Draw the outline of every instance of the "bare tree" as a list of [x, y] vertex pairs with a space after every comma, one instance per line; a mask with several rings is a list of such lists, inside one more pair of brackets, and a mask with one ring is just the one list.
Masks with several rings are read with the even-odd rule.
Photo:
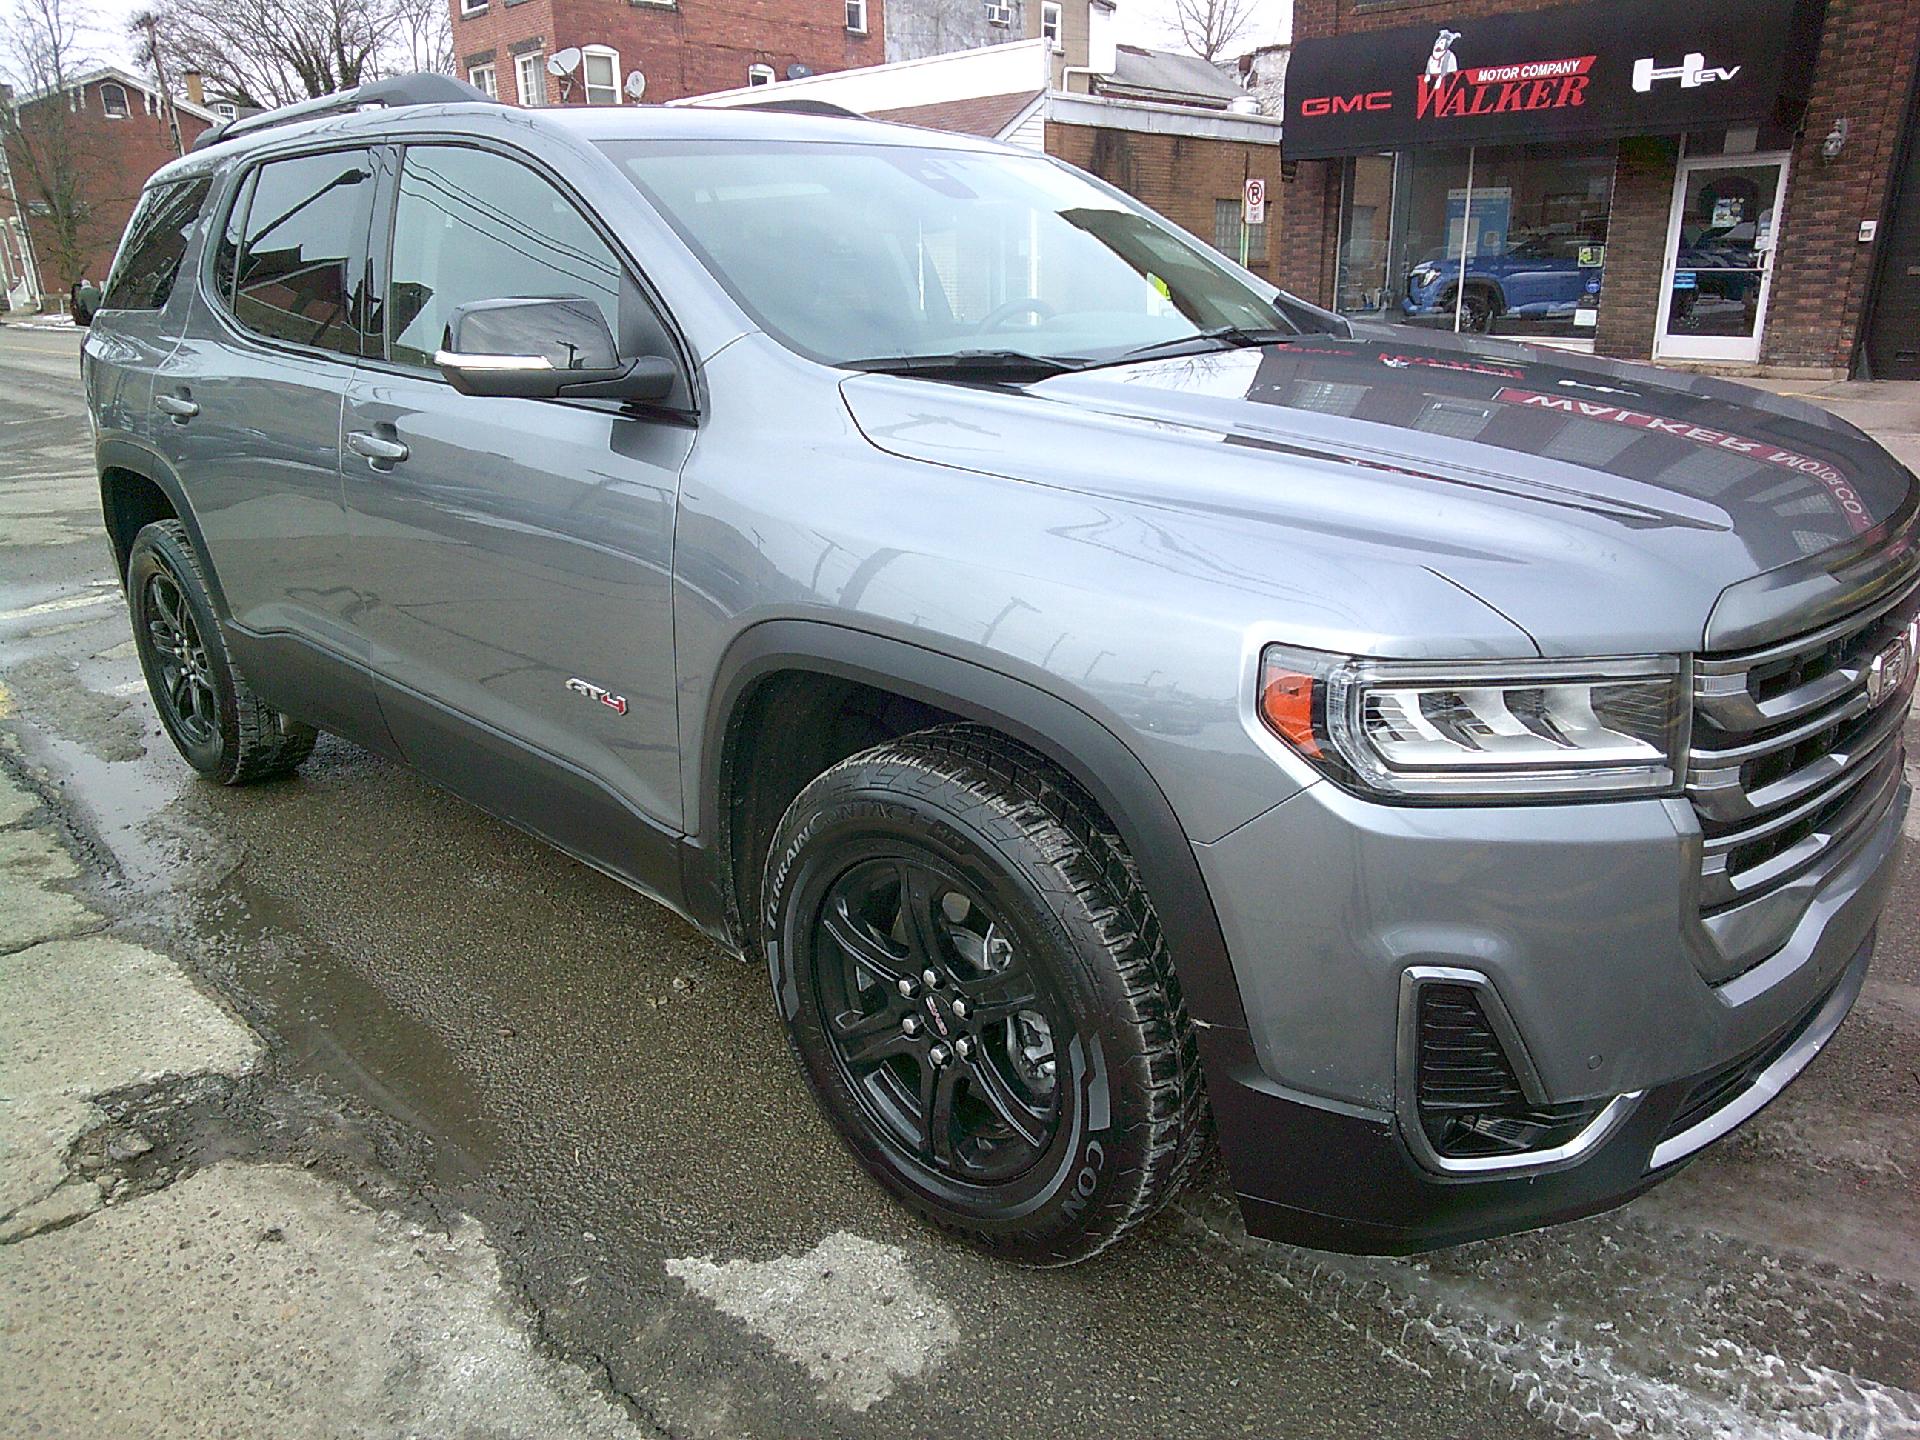
[[1175, 0], [1172, 26], [1187, 49], [1209, 62], [1216, 62], [1246, 30], [1255, 18], [1258, 0]]
[[104, 160], [92, 129], [80, 121], [63, 95], [85, 71], [88, 61], [81, 42], [90, 19], [75, 0], [12, 0], [0, 17], [0, 73], [9, 89], [0, 95], [0, 135], [22, 204], [39, 222], [37, 239], [43, 282], [51, 277], [63, 291], [82, 279], [84, 263], [93, 245], [96, 209], [94, 180]]
[[447, 5], [426, 0], [161, 0], [154, 10], [165, 64], [178, 72], [199, 71], [209, 100], [266, 109], [348, 88], [388, 75], [422, 68], [451, 69], [452, 45]]
[[392, 73], [453, 73], [455, 56], [450, 10], [446, 0], [395, 0], [396, 21], [386, 60], [393, 68]]

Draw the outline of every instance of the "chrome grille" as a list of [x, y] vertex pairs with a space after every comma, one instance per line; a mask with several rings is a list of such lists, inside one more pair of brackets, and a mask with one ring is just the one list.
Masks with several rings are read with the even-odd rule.
[[1695, 661], [1694, 716], [1687, 789], [1703, 831], [1701, 908], [1709, 915], [1745, 903], [1778, 888], [1825, 860], [1837, 858], [1884, 810], [1901, 782], [1902, 729], [1915, 682], [1913, 656], [1878, 704], [1868, 696], [1874, 661], [1907, 631], [1920, 604], [1920, 581], [1894, 595], [1829, 625], [1780, 643], [1740, 653], [1702, 656]]

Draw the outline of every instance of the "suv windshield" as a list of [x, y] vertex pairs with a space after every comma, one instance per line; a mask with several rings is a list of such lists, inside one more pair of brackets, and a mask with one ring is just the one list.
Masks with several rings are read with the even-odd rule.
[[660, 143], [628, 140], [604, 146], [756, 322], [790, 347], [830, 364], [851, 365], [920, 357], [1109, 359], [1136, 349], [1223, 331], [1298, 331], [1275, 306], [1276, 290], [1236, 278], [1205, 251], [1141, 209], [1041, 157], [891, 145], [740, 142]]

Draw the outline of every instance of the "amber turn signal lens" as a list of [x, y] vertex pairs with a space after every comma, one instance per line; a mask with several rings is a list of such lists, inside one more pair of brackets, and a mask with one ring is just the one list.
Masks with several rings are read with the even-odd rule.
[[1322, 753], [1314, 733], [1313, 716], [1313, 677], [1307, 674], [1281, 669], [1269, 664], [1263, 677], [1260, 700], [1261, 716], [1271, 728], [1304, 755], [1318, 759]]

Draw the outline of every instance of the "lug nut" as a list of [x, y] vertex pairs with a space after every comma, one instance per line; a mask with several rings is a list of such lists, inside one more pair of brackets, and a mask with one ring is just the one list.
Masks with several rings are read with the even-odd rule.
[[903, 977], [898, 981], [898, 989], [902, 997], [913, 998], [916, 988], [914, 982], [911, 978]]
[[934, 1044], [928, 1052], [928, 1058], [936, 1067], [945, 1065], [951, 1057], [951, 1053], [945, 1044]]
[[969, 1011], [965, 999], [955, 998], [951, 1005], [951, 1011], [955, 1018], [964, 1019]]
[[966, 1037], [957, 1038], [954, 1046], [955, 1054], [962, 1059], [968, 1058], [972, 1051], [972, 1041]]
[[922, 981], [930, 988], [937, 988], [940, 983], [940, 977], [938, 972], [931, 967], [922, 972]]
[[915, 1016], [906, 1016], [901, 1023], [902, 1033], [909, 1037], [916, 1035], [920, 1028], [920, 1023]]

